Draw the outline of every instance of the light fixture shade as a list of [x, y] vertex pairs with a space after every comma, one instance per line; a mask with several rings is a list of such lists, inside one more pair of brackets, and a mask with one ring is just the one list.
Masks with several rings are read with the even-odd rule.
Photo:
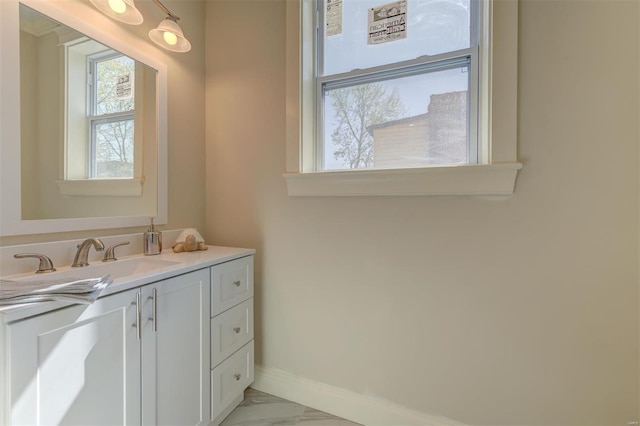
[[[191, 50], [191, 44], [184, 36], [180, 27], [175, 21], [170, 18], [165, 18], [158, 26], [156, 29], [152, 29], [149, 33], [149, 37], [158, 45], [165, 49], [175, 52], [187, 52]], [[165, 32], [169, 35], [173, 35], [176, 37], [166, 37]]]
[[[90, 0], [93, 5], [106, 15], [113, 19], [132, 25], [140, 25], [143, 21], [143, 17], [139, 10], [134, 6], [134, 0]], [[114, 3], [118, 4], [124, 9], [120, 12], [113, 8]]]

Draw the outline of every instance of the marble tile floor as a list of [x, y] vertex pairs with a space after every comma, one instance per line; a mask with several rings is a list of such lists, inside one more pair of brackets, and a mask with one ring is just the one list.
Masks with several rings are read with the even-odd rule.
[[245, 399], [219, 426], [287, 426], [291, 425], [312, 426], [359, 426], [359, 424], [289, 401], [282, 399], [272, 395], [249, 388], [245, 391]]

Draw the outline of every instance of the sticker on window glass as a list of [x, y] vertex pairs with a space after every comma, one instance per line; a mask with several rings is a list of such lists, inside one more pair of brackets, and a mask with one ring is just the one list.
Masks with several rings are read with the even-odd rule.
[[132, 94], [131, 76], [130, 74], [126, 74], [117, 77], [116, 95], [118, 99], [126, 99], [131, 98]]
[[326, 11], [326, 37], [330, 36], [337, 35], [342, 33], [342, 0], [327, 0]]
[[369, 9], [368, 18], [368, 44], [380, 44], [406, 38], [407, 34], [406, 22], [407, 6], [406, 0], [403, 0], [391, 3]]

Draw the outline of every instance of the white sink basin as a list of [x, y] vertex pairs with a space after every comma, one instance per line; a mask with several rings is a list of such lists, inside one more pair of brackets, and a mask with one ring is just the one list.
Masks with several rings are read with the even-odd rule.
[[55, 272], [39, 274], [30, 274], [13, 278], [21, 280], [30, 279], [46, 280], [51, 279], [74, 278], [82, 279], [91, 278], [98, 278], [109, 274], [113, 280], [145, 273], [149, 273], [175, 267], [183, 263], [181, 262], [152, 258], [146, 257], [135, 257], [127, 259], [123, 259], [105, 263], [100, 262], [96, 262], [84, 267], [64, 267]]
[[87, 278], [99, 276], [110, 275], [112, 279], [116, 279], [132, 275], [136, 275], [170, 267], [174, 267], [180, 264], [181, 262], [170, 261], [145, 257], [140, 257], [136, 258], [126, 259], [111, 262], [90, 265], [86, 267], [72, 268], [68, 271], [69, 274], [86, 273], [82, 278]]

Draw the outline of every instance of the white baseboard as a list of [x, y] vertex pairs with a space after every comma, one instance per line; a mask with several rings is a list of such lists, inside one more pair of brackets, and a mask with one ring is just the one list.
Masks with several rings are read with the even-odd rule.
[[401, 426], [417, 425], [460, 426], [464, 424], [440, 417], [428, 415], [382, 399], [360, 394], [303, 377], [299, 377], [278, 369], [264, 367], [255, 365], [255, 379], [251, 387], [257, 390], [264, 392], [310, 407], [368, 426]]

